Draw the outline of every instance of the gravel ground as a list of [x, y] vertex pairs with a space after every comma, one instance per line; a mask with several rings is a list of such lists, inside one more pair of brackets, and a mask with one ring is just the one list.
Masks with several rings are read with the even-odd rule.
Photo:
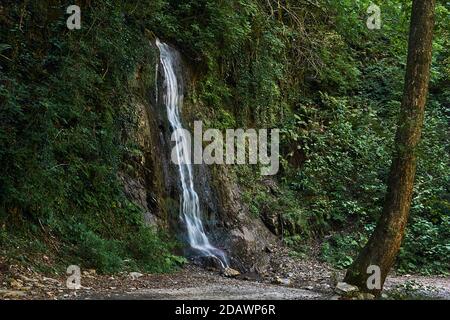
[[202, 270], [197, 268], [190, 267], [185, 270], [169, 276], [151, 278], [147, 280], [151, 282], [150, 287], [126, 292], [115, 292], [105, 295], [92, 294], [89, 298], [109, 299], [188, 299], [192, 300], [215, 299], [225, 300], [229, 299], [238, 300], [244, 299], [248, 300], [259, 299], [318, 299], [323, 298], [323, 294], [316, 292], [302, 289], [283, 286], [268, 283], [252, 281], [248, 281], [226, 278], [215, 273]]
[[[243, 275], [233, 279], [222, 276], [218, 271], [206, 270], [197, 266], [189, 265], [178, 271], [170, 274], [154, 275], [137, 273], [133, 274], [123, 273], [115, 275], [99, 275], [93, 270], [82, 270], [81, 284], [82, 288], [78, 290], [69, 290], [66, 286], [67, 275], [54, 275], [50, 277], [16, 265], [8, 265], [3, 262], [0, 274], [0, 299], [193, 299], [232, 299], [236, 300], [269, 299], [298, 299], [305, 300], [328, 299], [337, 299], [334, 289], [335, 283], [343, 277], [344, 272], [334, 270], [328, 266], [311, 259], [301, 258], [293, 258], [279, 252], [271, 256], [271, 267], [266, 274], [260, 275], [251, 274]], [[428, 277], [413, 275], [399, 276], [391, 275], [386, 281], [385, 288], [388, 298], [415, 299], [450, 299], [450, 277]]]

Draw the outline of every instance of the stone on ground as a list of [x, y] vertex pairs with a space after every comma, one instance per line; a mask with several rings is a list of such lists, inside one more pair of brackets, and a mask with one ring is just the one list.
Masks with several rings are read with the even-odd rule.
[[138, 272], [131, 272], [129, 275], [132, 280], [135, 280], [143, 276], [143, 274]]
[[344, 282], [338, 282], [338, 283], [336, 286], [335, 291], [340, 294], [347, 295], [349, 295], [355, 293], [359, 291], [358, 287], [354, 286]]
[[240, 272], [232, 268], [228, 267], [223, 270], [223, 275], [226, 277], [235, 277], [241, 274], [240, 273]]

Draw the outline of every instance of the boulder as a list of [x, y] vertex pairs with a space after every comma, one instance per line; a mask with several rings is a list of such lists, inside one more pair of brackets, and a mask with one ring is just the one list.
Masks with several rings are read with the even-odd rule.
[[359, 288], [357, 287], [344, 282], [338, 282], [336, 286], [335, 291], [339, 294], [346, 295], [350, 295], [359, 291]]
[[226, 277], [235, 277], [241, 274], [240, 273], [240, 272], [232, 268], [228, 267], [226, 268], [222, 271], [222, 274]]

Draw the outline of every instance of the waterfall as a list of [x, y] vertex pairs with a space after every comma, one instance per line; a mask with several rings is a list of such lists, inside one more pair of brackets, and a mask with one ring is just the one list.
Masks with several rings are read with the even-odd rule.
[[[187, 139], [182, 136], [177, 136], [176, 146], [175, 146], [178, 159], [178, 166], [182, 191], [180, 211], [180, 215], [187, 228], [187, 233], [190, 246], [203, 256], [211, 257], [217, 260], [223, 268], [228, 267], [228, 261], [223, 251], [213, 246], [206, 235], [202, 221], [198, 194], [194, 188], [194, 184], [193, 167], [190, 161], [181, 161], [190, 155]], [[176, 53], [172, 48], [156, 39], [156, 44], [160, 51], [160, 60], [164, 77], [164, 103], [166, 107], [168, 119], [172, 130], [183, 129], [182, 125], [180, 112], [183, 101], [183, 87], [181, 79], [179, 80], [175, 71], [176, 60]]]

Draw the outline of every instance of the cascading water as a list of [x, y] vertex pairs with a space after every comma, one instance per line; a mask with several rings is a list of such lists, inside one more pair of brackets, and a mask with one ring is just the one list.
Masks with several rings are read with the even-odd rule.
[[[186, 225], [188, 238], [190, 246], [197, 251], [203, 256], [215, 258], [219, 263], [223, 269], [229, 266], [228, 261], [223, 251], [213, 246], [206, 235], [202, 221], [198, 195], [194, 188], [194, 183], [193, 168], [187, 158], [191, 152], [186, 152], [190, 146], [187, 143], [187, 139], [182, 136], [177, 136], [176, 147], [176, 153], [178, 160], [178, 166], [180, 177], [182, 191], [180, 211], [180, 215]], [[183, 129], [181, 121], [180, 111], [183, 101], [183, 90], [181, 81], [178, 81], [175, 71], [176, 57], [176, 52], [166, 44], [161, 42], [157, 39], [156, 44], [160, 51], [160, 60], [164, 77], [164, 85], [165, 89], [164, 96], [164, 103], [166, 107], [168, 119], [173, 130], [183, 131], [177, 129]]]

